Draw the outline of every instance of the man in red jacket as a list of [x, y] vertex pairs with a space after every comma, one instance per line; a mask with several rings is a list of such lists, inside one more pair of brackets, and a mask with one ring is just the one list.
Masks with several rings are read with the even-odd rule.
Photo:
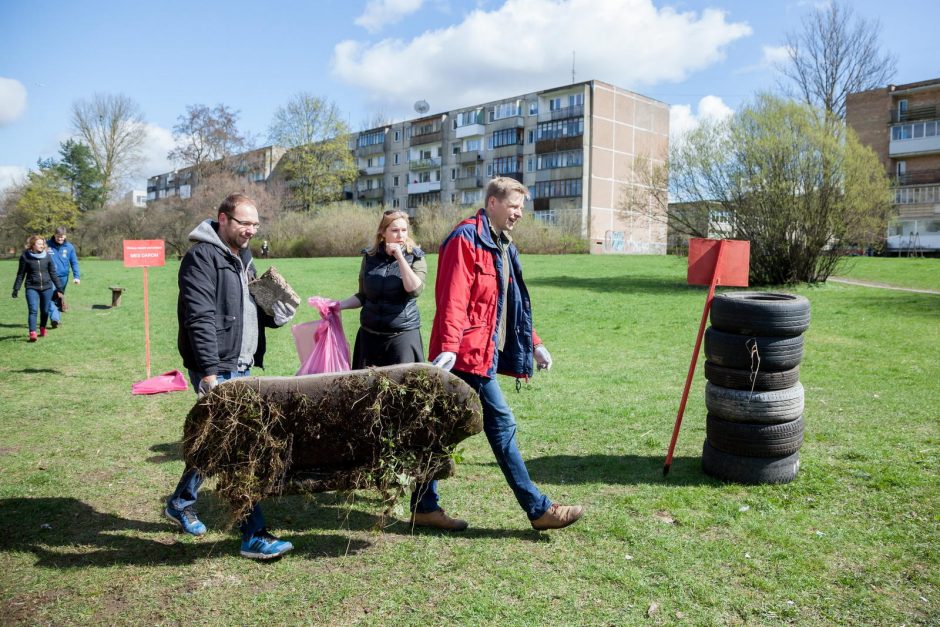
[[[523, 278], [517, 250], [510, 237], [514, 225], [521, 217], [528, 191], [524, 185], [511, 178], [500, 177], [491, 180], [486, 189], [485, 207], [458, 225], [440, 246], [435, 294], [436, 311], [431, 334], [429, 354], [434, 364], [460, 377], [478, 393], [483, 407], [485, 433], [500, 467], [517, 500], [536, 530], [563, 528], [575, 522], [583, 515], [583, 507], [553, 504], [532, 482], [517, 446], [515, 420], [495, 377], [497, 373], [526, 379], [533, 374], [533, 357], [540, 369], [550, 369], [553, 360], [533, 328], [530, 300]], [[412, 498], [412, 524], [462, 531], [468, 523], [447, 516], [439, 506], [436, 486], [433, 482], [425, 493]]]

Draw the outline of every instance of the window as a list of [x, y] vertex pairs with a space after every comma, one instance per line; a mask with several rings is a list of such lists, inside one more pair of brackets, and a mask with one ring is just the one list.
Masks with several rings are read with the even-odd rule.
[[511, 128], [494, 132], [491, 137], [491, 147], [496, 148], [508, 145], [522, 145], [523, 139], [522, 129], [516, 128]]
[[398, 198], [394, 198], [396, 199], [393, 199], [392, 204], [393, 208], [399, 208], [400, 206], [400, 201]]
[[456, 129], [465, 126], [484, 123], [483, 108], [479, 108], [474, 110], [466, 111], [457, 114], [454, 119], [454, 124], [453, 128]]
[[534, 158], [530, 157], [526, 159], [526, 171], [531, 173], [534, 169]]
[[538, 114], [538, 101], [534, 100], [529, 102], [528, 112], [529, 116], [533, 116]]
[[394, 141], [398, 143], [401, 139], [401, 131], [399, 130], [395, 130], [394, 133]]
[[452, 153], [453, 154], [455, 155], [460, 154], [461, 150], [461, 146], [460, 142], [454, 142], [451, 147]]
[[393, 156], [393, 161], [395, 165], [399, 165], [400, 163], [400, 153], [395, 152]]
[[579, 136], [583, 135], [583, 117], [578, 117], [539, 123], [537, 129], [537, 136], [538, 140], [551, 139], [573, 136]]
[[482, 150], [483, 146], [482, 138], [477, 137], [472, 139], [465, 139], [463, 147], [463, 152], [478, 152]]
[[535, 132], [533, 129], [529, 129], [531, 130], [528, 130], [528, 143], [530, 144], [534, 143]]
[[896, 174], [899, 178], [906, 174], [906, 161], [897, 161], [896, 168]]
[[393, 187], [398, 187], [400, 184], [400, 176], [398, 175], [394, 175], [393, 178]]
[[357, 144], [358, 147], [364, 147], [384, 143], [384, 139], [385, 135], [384, 131], [377, 131], [363, 134], [358, 137]]
[[451, 168], [451, 180], [453, 181], [457, 179], [457, 168]]
[[553, 181], [549, 181], [535, 182], [533, 198], [573, 197], [581, 195], [582, 181], [579, 177], [579, 179], [568, 179]]
[[583, 150], [573, 150], [571, 151], [565, 151], [546, 153], [538, 156], [537, 161], [537, 170], [544, 170], [583, 165]]
[[497, 158], [493, 160], [493, 173], [497, 175], [512, 174], [521, 172], [522, 156], [509, 156], [511, 157]]
[[512, 102], [498, 104], [491, 110], [490, 121], [494, 121], [520, 115], [521, 105], [521, 101], [516, 101]]
[[899, 117], [907, 113], [908, 111], [908, 99], [902, 99], [898, 101], [898, 109]]

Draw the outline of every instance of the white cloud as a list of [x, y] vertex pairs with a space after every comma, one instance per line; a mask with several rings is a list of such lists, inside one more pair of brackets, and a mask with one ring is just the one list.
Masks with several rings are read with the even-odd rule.
[[790, 49], [786, 46], [765, 46], [762, 46], [762, 56], [758, 63], [742, 67], [734, 71], [735, 75], [768, 70], [782, 64], [786, 64], [789, 60]]
[[148, 123], [144, 123], [147, 135], [142, 151], [142, 159], [139, 171], [140, 175], [133, 180], [134, 189], [146, 189], [146, 178], [174, 170], [175, 166], [171, 161], [167, 159], [167, 155], [176, 145], [171, 131], [162, 127]]
[[0, 126], [4, 126], [18, 119], [26, 109], [27, 99], [27, 91], [23, 84], [15, 79], [0, 77]]
[[362, 14], [354, 20], [355, 24], [361, 26], [371, 33], [376, 33], [386, 26], [400, 21], [403, 17], [416, 11], [422, 6], [424, 0], [369, 0]]
[[461, 22], [449, 27], [426, 32], [410, 40], [386, 39], [373, 43], [346, 40], [335, 45], [331, 71], [345, 82], [363, 87], [377, 104], [401, 107], [423, 97], [431, 102], [432, 110], [439, 111], [474, 102], [487, 101], [570, 82], [573, 50], [575, 54], [577, 80], [599, 79], [632, 89], [664, 82], [678, 82], [724, 58], [727, 45], [752, 33], [747, 23], [729, 23], [724, 12], [717, 10], [679, 13], [669, 7], [657, 9], [651, 0], [508, 0], [495, 10], [474, 9]]
[[733, 115], [733, 110], [724, 103], [720, 97], [709, 95], [704, 97], [698, 102], [697, 113], [693, 113], [691, 105], [674, 105], [670, 107], [670, 140], [673, 141], [691, 131], [703, 120], [709, 120], [720, 121]]
[[12, 165], [0, 165], [0, 191], [17, 184], [22, 183], [25, 179], [28, 171], [24, 167]]

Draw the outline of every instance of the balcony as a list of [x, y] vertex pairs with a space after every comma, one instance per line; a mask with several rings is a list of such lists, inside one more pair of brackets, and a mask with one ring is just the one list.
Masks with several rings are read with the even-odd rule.
[[525, 126], [524, 117], [520, 116], [511, 116], [511, 117], [499, 119], [492, 122], [488, 125], [487, 131], [491, 132], [514, 128], [521, 128]]
[[355, 154], [359, 157], [366, 157], [377, 154], [382, 154], [384, 151], [384, 143], [377, 143], [357, 148]]
[[469, 177], [464, 177], [456, 179], [456, 188], [460, 190], [468, 190], [482, 188], [482, 177], [471, 176]]
[[384, 188], [378, 187], [379, 188], [364, 189], [358, 190], [358, 200], [379, 200], [383, 199], [384, 195]]
[[935, 105], [920, 105], [922, 106], [910, 107], [906, 112], [901, 112], [894, 110], [891, 112], [889, 124], [894, 124], [917, 120], [933, 119], [937, 117], [937, 109]]
[[382, 165], [376, 165], [370, 166], [360, 167], [359, 172], [359, 176], [367, 176], [381, 174], [384, 172], [384, 164]]
[[571, 118], [576, 117], [580, 117], [584, 115], [584, 108], [583, 104], [579, 104], [552, 110], [538, 114], [538, 122], [544, 122]]
[[459, 127], [454, 132], [456, 139], [462, 139], [468, 137], [485, 135], [486, 131], [486, 127], [482, 124], [471, 124]]
[[892, 138], [889, 143], [889, 157], [896, 157], [935, 153], [940, 152], [940, 135], [928, 136], [925, 134], [919, 137], [915, 136], [908, 139], [896, 139]]
[[577, 135], [573, 136], [567, 136], [555, 138], [537, 140], [535, 153], [538, 154], [567, 150], [579, 149], [583, 147], [583, 135]]
[[940, 205], [940, 185], [934, 184], [929, 184], [925, 185], [915, 185], [896, 188], [894, 191], [895, 195], [894, 203], [897, 205], [920, 205], [929, 204]]
[[895, 179], [896, 184], [900, 186], [915, 185], [936, 184], [940, 183], [940, 168], [915, 171], [896, 176]]
[[468, 151], [456, 154], [456, 159], [458, 164], [464, 165], [483, 161], [483, 157], [481, 153], [476, 151]]
[[522, 144], [511, 144], [493, 148], [492, 153], [492, 158], [502, 158], [516, 156], [520, 156], [524, 154], [524, 148]]
[[437, 130], [426, 132], [413, 131], [410, 142], [411, 146], [426, 144], [440, 143], [442, 140], [442, 131], [439, 127]]
[[440, 168], [442, 163], [441, 157], [431, 157], [433, 158], [418, 159], [409, 161], [408, 168], [412, 171], [416, 171]]
[[441, 187], [441, 181], [428, 181], [426, 182], [413, 182], [409, 183], [407, 188], [408, 194], [421, 194], [436, 191], [440, 191]]
[[583, 174], [583, 167], [579, 165], [577, 166], [572, 166], [539, 170], [536, 173], [536, 182], [540, 182], [554, 180], [560, 180], [576, 178], [582, 178]]

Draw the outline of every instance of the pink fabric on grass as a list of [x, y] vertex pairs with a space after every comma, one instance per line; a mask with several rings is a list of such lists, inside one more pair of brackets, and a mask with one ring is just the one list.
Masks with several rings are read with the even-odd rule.
[[145, 395], [176, 391], [188, 390], [188, 385], [183, 374], [177, 370], [173, 370], [136, 383], [132, 384], [132, 395]]
[[301, 366], [295, 375], [301, 375], [345, 371], [350, 369], [350, 360], [349, 347], [345, 337], [337, 301], [316, 296], [308, 298], [308, 304], [319, 311], [321, 319], [292, 326], [292, 331]]

